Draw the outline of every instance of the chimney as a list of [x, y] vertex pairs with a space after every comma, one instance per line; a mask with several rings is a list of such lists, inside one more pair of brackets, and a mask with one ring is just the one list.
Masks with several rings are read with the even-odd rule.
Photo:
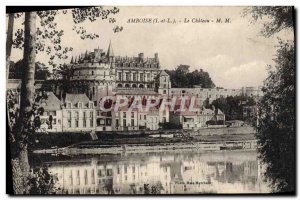
[[144, 57], [144, 53], [139, 53], [138, 56], [140, 61], [143, 61]]
[[154, 54], [155, 62], [158, 62], [159, 61], [158, 54], [159, 53], [156, 53]]

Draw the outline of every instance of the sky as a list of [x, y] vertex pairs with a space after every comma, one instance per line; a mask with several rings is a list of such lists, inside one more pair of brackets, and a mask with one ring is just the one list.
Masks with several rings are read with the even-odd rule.
[[[262, 22], [250, 23], [251, 16], [242, 17], [242, 13], [245, 7], [162, 7], [119, 7], [120, 11], [117, 15], [110, 16], [116, 19], [116, 23], [109, 23], [108, 20], [100, 20], [93, 23], [89, 22], [82, 25], [89, 32], [99, 34], [100, 37], [95, 40], [81, 40], [72, 29], [73, 25], [71, 15], [58, 15], [56, 21], [58, 24], [58, 29], [64, 29], [64, 35], [62, 41], [62, 45], [73, 47], [73, 52], [69, 53], [69, 59], [65, 61], [60, 61], [56, 60], [56, 62], [69, 62], [72, 55], [76, 56], [87, 51], [92, 51], [96, 48], [107, 50], [109, 42], [112, 42], [113, 49], [116, 56], [137, 56], [139, 52], [143, 52], [145, 57], [154, 57], [154, 53], [158, 53], [161, 66], [162, 69], [175, 69], [178, 65], [183, 64], [190, 65], [190, 70], [202, 69], [208, 72], [216, 86], [227, 88], [240, 88], [243, 86], [259, 86], [263, 85], [263, 81], [267, 76], [267, 65], [274, 64], [272, 60], [276, 51], [276, 45], [278, 42], [278, 37], [285, 39], [294, 39], [291, 33], [283, 31], [269, 38], [263, 37], [260, 33], [262, 26]], [[134, 18], [142, 19], [143, 18], [160, 20], [165, 19], [176, 20], [176, 23], [128, 23], [128, 19], [136, 19]], [[16, 61], [22, 58], [22, 51], [14, 49], [12, 52], [12, 60]], [[42, 62], [47, 63], [48, 57], [42, 53], [37, 54], [37, 60]], [[112, 30], [115, 25], [123, 26], [123, 31], [115, 34]], [[192, 18], [206, 20], [210, 20], [210, 23], [192, 23]], [[15, 23], [15, 30], [21, 27], [21, 21]], [[224, 23], [225, 19], [229, 18], [231, 23]], [[223, 23], [215, 23], [220, 17]], [[187, 23], [184, 23], [185, 19], [191, 20]]]

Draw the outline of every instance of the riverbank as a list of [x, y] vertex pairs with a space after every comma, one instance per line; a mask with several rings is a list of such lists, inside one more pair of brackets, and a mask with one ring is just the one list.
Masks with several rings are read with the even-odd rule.
[[[220, 128], [204, 128], [197, 130], [163, 130], [149, 131], [145, 130], [133, 131], [125, 131], [103, 132], [98, 132], [91, 134], [88, 132], [74, 132], [52, 133], [38, 133], [34, 135], [35, 145], [31, 148], [34, 150], [42, 149], [59, 148], [66, 147], [77, 144], [82, 143], [92, 144], [96, 141], [100, 142], [107, 144], [124, 144], [132, 142], [137, 144], [148, 143], [172, 143], [190, 141], [222, 141], [251, 140], [255, 139], [254, 135], [255, 131], [252, 127], [224, 127]], [[150, 139], [152, 138], [159, 138], [157, 139]]]
[[86, 141], [71, 145], [67, 147], [35, 150], [34, 153], [39, 153], [62, 154], [68, 155], [81, 154], [116, 154], [137, 152], [141, 153], [152, 152], [177, 151], [179, 150], [186, 151], [201, 151], [205, 150], [208, 151], [231, 150], [252, 150], [256, 149], [256, 140], [254, 135], [247, 134], [231, 134], [229, 135], [221, 135], [223, 136], [216, 135], [198, 136], [186, 138], [154, 138], [150, 137], [140, 138], [122, 138], [106, 139], [91, 141]]

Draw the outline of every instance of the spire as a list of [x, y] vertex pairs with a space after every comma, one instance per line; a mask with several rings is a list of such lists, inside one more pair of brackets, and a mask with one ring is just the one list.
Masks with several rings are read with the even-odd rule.
[[88, 59], [88, 51], [86, 50], [85, 54], [84, 59]]
[[77, 63], [77, 56], [75, 56], [74, 64], [75, 63]]
[[107, 57], [113, 57], [114, 55], [112, 47], [111, 41], [110, 41], [107, 53]]
[[74, 63], [73, 59], [73, 55], [70, 62], [72, 65]]

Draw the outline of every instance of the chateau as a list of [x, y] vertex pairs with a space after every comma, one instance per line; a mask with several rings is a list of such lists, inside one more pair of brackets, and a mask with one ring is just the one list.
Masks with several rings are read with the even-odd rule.
[[[161, 124], [169, 122], [182, 126], [183, 129], [195, 129], [206, 127], [206, 122], [212, 120], [215, 112], [207, 109], [203, 109], [203, 102], [208, 99], [211, 102], [216, 99], [222, 97], [243, 95], [248, 96], [252, 96], [256, 98], [262, 96], [261, 89], [253, 87], [244, 87], [240, 89], [206, 88], [202, 88], [198, 86], [191, 88], [172, 88], [170, 77], [161, 67], [158, 54], [156, 52], [152, 58], [145, 57], [143, 53], [139, 53], [137, 57], [122, 57], [114, 55], [112, 44], [110, 43], [106, 52], [98, 48], [91, 52], [87, 51], [73, 58], [67, 66], [70, 70], [71, 74], [70, 79], [72, 86], [69, 91], [58, 99], [53, 93], [50, 93], [50, 98], [44, 103], [45, 111], [42, 121], [41, 129], [48, 132], [66, 132], [115, 131], [158, 130]], [[128, 105], [133, 103], [137, 98], [141, 101], [151, 101], [155, 98], [160, 100], [159, 104], [150, 110], [141, 112], [139, 109], [128, 109], [128, 106], [112, 111], [104, 111], [101, 107], [102, 99], [109, 96], [114, 97], [120, 97], [129, 99]], [[181, 98], [186, 96], [190, 105], [185, 106], [195, 106], [197, 110], [193, 113], [189, 112], [176, 112], [161, 103], [166, 99], [171, 99], [175, 97]], [[7, 88], [14, 91], [20, 87], [20, 80], [10, 79]], [[218, 111], [217, 120], [225, 121], [225, 116], [222, 111]], [[106, 104], [111, 106], [117, 102], [107, 101]], [[196, 100], [191, 104], [191, 98]], [[42, 83], [36, 83], [36, 87]], [[176, 106], [179, 106], [179, 101]]]
[[155, 95], [154, 89], [159, 86], [158, 82], [158, 78], [161, 72], [158, 55], [156, 52], [153, 58], [145, 58], [143, 53], [139, 53], [137, 57], [125, 57], [115, 56], [113, 50], [111, 42], [106, 53], [101, 49], [96, 49], [92, 52], [87, 51], [77, 57], [73, 58], [68, 66], [73, 70], [73, 74], [71, 80], [74, 86], [74, 92], [84, 92], [88, 97], [94, 101], [97, 101], [105, 96], [112, 95], [116, 93], [124, 94], [126, 90], [138, 90], [144, 92], [138, 94], [146, 93]]

